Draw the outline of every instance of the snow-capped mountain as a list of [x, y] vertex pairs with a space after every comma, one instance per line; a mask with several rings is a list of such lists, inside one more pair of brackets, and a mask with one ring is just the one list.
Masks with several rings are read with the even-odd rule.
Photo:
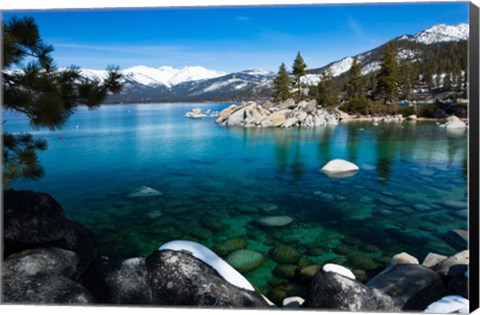
[[436, 43], [458, 41], [467, 40], [469, 36], [469, 25], [464, 23], [456, 25], [438, 24], [413, 36], [405, 35], [404, 39], [414, 42], [428, 45]]
[[[226, 75], [229, 73], [209, 69], [199, 66], [193, 66], [180, 68], [176, 68], [168, 66], [164, 66], [156, 68], [139, 65], [119, 71], [124, 75], [124, 83], [131, 84], [138, 84], [146, 86], [162, 86], [171, 87], [184, 82], [198, 80], [214, 78]], [[82, 75], [92, 79], [101, 79], [107, 76], [106, 75], [107, 71], [82, 69]]]
[[[397, 55], [397, 60], [414, 60], [420, 57], [422, 49], [428, 49], [428, 46], [436, 44], [439, 45], [458, 42], [468, 40], [469, 36], [469, 25], [464, 23], [456, 25], [437, 24], [426, 30], [419, 32], [414, 35], [405, 34], [394, 39], [398, 50]], [[365, 75], [379, 70], [381, 63], [381, 52], [384, 46], [383, 45], [364, 53], [354, 56], [345, 57], [338, 61], [333, 62], [323, 67], [311, 70], [311, 72], [318, 74], [328, 69], [335, 78], [346, 73], [351, 67], [353, 63], [353, 58], [357, 58], [362, 68], [361, 73]], [[313, 77], [309, 79], [313, 80]]]
[[[108, 102], [164, 102], [187, 101], [234, 101], [267, 98], [271, 95], [275, 73], [260, 69], [253, 69], [232, 73], [208, 69], [199, 66], [176, 68], [165, 66], [157, 68], [142, 66], [136, 66], [120, 71], [124, 76], [124, 90], [119, 94], [109, 96]], [[465, 45], [469, 35], [467, 24], [452, 25], [439, 24], [413, 35], [403, 35], [393, 39], [396, 43], [398, 60], [409, 62], [426, 58], [426, 52], [437, 51], [440, 47], [444, 51], [448, 51], [454, 45], [458, 44]], [[350, 69], [355, 57], [359, 60], [362, 75], [367, 75], [380, 69], [382, 55], [384, 44], [367, 52], [354, 56], [348, 56], [317, 69], [310, 69], [302, 79], [303, 84], [316, 85], [320, 81], [321, 73], [327, 68], [333, 76], [341, 79]], [[93, 79], [101, 79], [106, 75], [106, 71], [92, 70], [82, 70], [82, 74]], [[436, 45], [435, 49], [431, 49], [431, 45]], [[437, 54], [429, 57], [436, 58]]]

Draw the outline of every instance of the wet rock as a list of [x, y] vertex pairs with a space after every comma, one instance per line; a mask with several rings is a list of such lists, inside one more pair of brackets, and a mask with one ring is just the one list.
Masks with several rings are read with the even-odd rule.
[[38, 245], [61, 239], [65, 234], [67, 226], [67, 221], [62, 208], [50, 195], [38, 192], [6, 190], [4, 193], [4, 227], [3, 231], [5, 248], [8, 251], [12, 251], [34, 247]]
[[403, 310], [423, 310], [431, 303], [435, 301], [444, 295], [445, 289], [441, 277], [431, 269], [421, 265], [413, 264], [404, 264], [400, 265], [395, 265], [386, 272], [382, 272], [367, 283], [368, 288], [377, 289], [391, 296], [394, 302], [395, 306]]
[[38, 274], [31, 276], [4, 276], [2, 279], [3, 290], [2, 303], [15, 304], [55, 304], [78, 305], [93, 304], [95, 301], [92, 295], [81, 285], [63, 276], [52, 274]]
[[147, 305], [153, 302], [151, 289], [148, 281], [146, 265], [145, 264], [145, 258], [141, 257], [136, 258], [131, 258], [123, 261], [119, 267], [107, 272], [105, 276], [105, 280], [107, 296], [107, 302], [114, 304], [142, 304]]
[[290, 280], [294, 278], [296, 274], [296, 270], [299, 268], [295, 265], [276, 265], [274, 269], [272, 271], [273, 275], [274, 275], [279, 278]]
[[300, 259], [301, 255], [297, 250], [293, 248], [293, 247], [281, 245], [271, 249], [269, 252], [270, 257], [276, 262], [280, 264], [294, 264]]
[[315, 276], [317, 272], [321, 269], [321, 266], [319, 265], [313, 264], [315, 265], [310, 265], [302, 268], [299, 270], [298, 271], [298, 278], [302, 281], [306, 283], [310, 283]]
[[227, 263], [228, 263], [237, 270], [242, 273], [247, 273], [257, 268], [262, 264], [264, 260], [264, 256], [260, 253], [251, 250], [241, 249], [242, 250], [237, 250], [228, 255], [226, 259]]
[[150, 284], [152, 289], [153, 299], [156, 304], [167, 305], [202, 306], [229, 307], [253, 307], [257, 308], [268, 307], [268, 304], [258, 292], [242, 289], [233, 285], [220, 276], [217, 271], [205, 263], [194, 257], [191, 253], [183, 251], [161, 250], [150, 255], [146, 260], [147, 271]]
[[77, 272], [78, 257], [74, 252], [54, 247], [50, 247], [48, 248], [41, 248], [31, 249], [15, 253], [7, 257], [7, 258], [2, 265], [2, 275], [12, 277], [33, 276], [39, 274], [53, 274], [73, 279]]
[[312, 281], [306, 301], [304, 306], [308, 308], [333, 309], [339, 311], [350, 311], [354, 312], [369, 311], [394, 311], [393, 302], [390, 308], [386, 308], [387, 303], [383, 302], [379, 304], [380, 295], [385, 301], [390, 298], [379, 293], [381, 292], [376, 293], [371, 289], [357, 281], [353, 280], [332, 272], [319, 272]]

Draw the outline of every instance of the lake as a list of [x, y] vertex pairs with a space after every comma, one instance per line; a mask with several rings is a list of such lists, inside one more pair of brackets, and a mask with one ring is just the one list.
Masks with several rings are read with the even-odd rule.
[[[450, 229], [467, 229], [467, 132], [448, 133], [433, 122], [380, 123], [377, 127], [370, 122], [342, 123], [335, 127], [321, 127], [314, 129], [262, 129], [227, 128], [214, 124], [214, 118], [188, 119], [183, 115], [193, 108], [220, 110], [231, 104], [198, 104], [105, 105], [92, 112], [81, 106], [61, 131], [31, 130], [24, 116], [8, 112], [4, 113], [4, 130], [15, 132], [30, 131], [36, 136], [48, 140], [49, 150], [40, 153], [40, 160], [45, 169], [45, 176], [39, 181], [15, 182], [12, 188], [42, 191], [51, 194], [63, 207], [69, 219], [79, 222], [95, 232], [101, 254], [115, 260], [136, 256], [146, 256], [167, 241], [179, 239], [196, 241], [226, 255], [236, 248], [244, 248], [261, 253], [265, 259], [259, 267], [245, 275], [261, 292], [271, 292], [280, 286], [292, 295], [301, 295], [305, 288], [292, 272], [297, 268], [328, 262], [340, 263], [355, 270], [356, 274], [367, 278], [381, 270], [392, 255], [405, 251], [422, 260], [430, 251], [450, 256], [457, 251], [445, 235]], [[345, 178], [330, 178], [319, 170], [328, 162], [337, 158], [346, 159], [358, 165], [361, 170], [353, 176]], [[265, 216], [290, 216], [293, 220], [289, 226], [264, 228], [252, 222]], [[277, 246], [287, 247], [286, 255], [301, 255], [294, 263], [280, 264], [271, 259], [269, 252]], [[142, 185], [161, 191], [162, 196], [142, 198], [128, 198], [129, 193]]]

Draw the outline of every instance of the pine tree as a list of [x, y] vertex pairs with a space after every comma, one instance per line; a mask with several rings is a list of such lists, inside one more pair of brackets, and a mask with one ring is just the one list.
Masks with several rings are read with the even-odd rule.
[[277, 75], [273, 80], [274, 85], [273, 88], [273, 94], [274, 100], [275, 102], [279, 102], [284, 101], [292, 97], [290, 90], [290, 87], [291, 83], [284, 63], [282, 63], [280, 67]]
[[301, 99], [302, 95], [301, 76], [302, 78], [305, 74], [305, 73], [307, 66], [304, 62], [304, 61], [300, 53], [301, 52], [298, 52], [293, 64], [292, 69], [292, 73], [294, 77], [294, 80], [293, 85], [296, 89], [296, 100], [298, 103]]
[[346, 99], [350, 100], [358, 98], [364, 94], [365, 85], [361, 75], [361, 68], [357, 58], [355, 57], [353, 61], [352, 65], [347, 75], [347, 81], [345, 86], [346, 94]]
[[[108, 77], [102, 82], [90, 80], [81, 76], [79, 68], [74, 66], [62, 71], [56, 68], [51, 54], [53, 47], [42, 41], [37, 25], [32, 17], [26, 17], [19, 19], [14, 17], [3, 24], [3, 67], [2, 71], [3, 79], [2, 86], [4, 94], [4, 109], [23, 113], [29, 119], [30, 125], [36, 128], [47, 128], [54, 130], [63, 127], [78, 105], [83, 104], [91, 108], [95, 108], [104, 101], [108, 93], [120, 92], [122, 86], [120, 82], [121, 78], [117, 67], [109, 67]], [[4, 187], [8, 187], [11, 182], [18, 179], [37, 179], [42, 176], [44, 171], [38, 160], [37, 151], [47, 150], [47, 143], [43, 140], [33, 138], [30, 134], [14, 135], [4, 132], [3, 163]], [[10, 69], [16, 65], [16, 70]], [[27, 58], [28, 64], [23, 63]]]
[[398, 65], [396, 57], [396, 49], [393, 40], [386, 45], [384, 50], [381, 67], [378, 77], [377, 87], [376, 92], [376, 96], [377, 96], [384, 100], [384, 104], [391, 103], [395, 103], [398, 95]]
[[337, 97], [338, 91], [334, 79], [329, 70], [325, 70], [322, 74], [320, 82], [318, 83], [317, 92], [317, 103], [325, 107], [333, 107], [338, 105], [338, 95]]

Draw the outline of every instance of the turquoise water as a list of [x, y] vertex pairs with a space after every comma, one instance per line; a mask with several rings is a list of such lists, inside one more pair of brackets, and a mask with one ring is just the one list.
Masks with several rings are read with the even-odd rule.
[[[148, 254], [165, 242], [175, 239], [193, 240], [212, 248], [232, 238], [241, 238], [242, 247], [262, 253], [266, 259], [258, 268], [246, 274], [247, 278], [263, 292], [274, 296], [278, 287], [301, 295], [305, 286], [298, 278], [272, 271], [279, 265], [269, 257], [269, 251], [275, 246], [286, 245], [297, 251], [302, 258], [292, 265], [299, 267], [333, 261], [357, 270], [364, 270], [367, 278], [379, 270], [393, 254], [404, 250], [422, 260], [431, 251], [449, 255], [457, 251], [446, 242], [445, 233], [454, 228], [467, 228], [465, 208], [447, 204], [452, 200], [466, 203], [467, 133], [450, 134], [432, 122], [381, 123], [377, 126], [359, 122], [314, 129], [260, 129], [226, 128], [215, 124], [212, 117], [195, 120], [182, 117], [193, 107], [220, 110], [230, 104], [151, 104], [147, 105], [107, 105], [93, 112], [81, 107], [61, 131], [36, 130], [33, 135], [48, 139], [49, 149], [39, 155], [47, 173], [40, 181], [14, 183], [14, 189], [31, 189], [50, 193], [63, 205], [68, 217], [92, 229], [97, 237], [101, 254], [113, 260]], [[318, 170], [333, 158], [348, 159], [361, 167], [356, 175], [346, 178], [330, 178]], [[290, 226], [265, 229], [255, 226], [252, 221], [267, 215], [286, 215], [294, 218]], [[30, 130], [25, 117], [6, 112], [4, 130], [17, 132]], [[162, 191], [162, 196], [140, 199], [127, 198], [128, 193], [142, 185]]]

